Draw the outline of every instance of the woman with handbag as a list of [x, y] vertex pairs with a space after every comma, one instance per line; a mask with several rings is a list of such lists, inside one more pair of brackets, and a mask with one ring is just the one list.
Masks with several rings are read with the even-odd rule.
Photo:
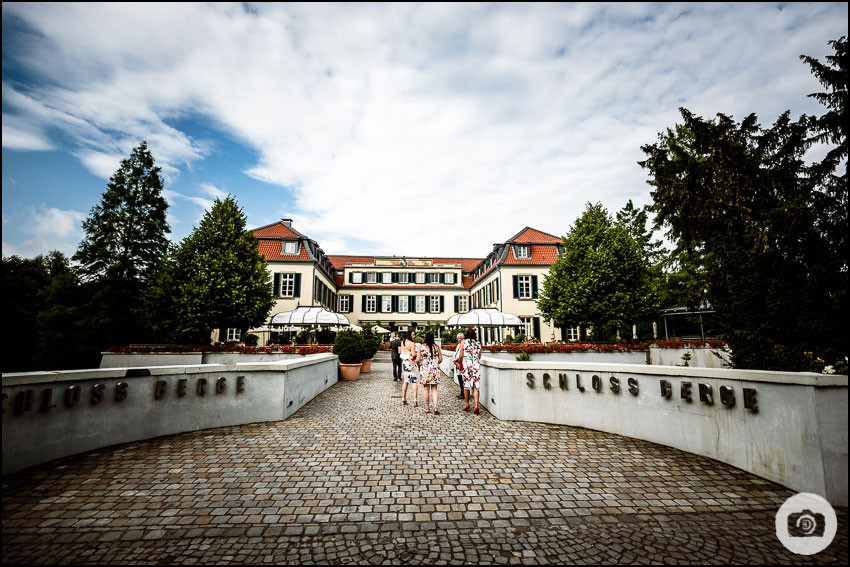
[[407, 405], [407, 390], [409, 384], [413, 383], [413, 406], [418, 407], [418, 383], [419, 373], [416, 361], [416, 344], [413, 337], [413, 332], [409, 330], [405, 332], [403, 342], [399, 351], [402, 362], [403, 375], [404, 379], [402, 389], [402, 401], [403, 405]]
[[462, 349], [464, 337], [464, 333], [457, 333], [457, 342], [455, 352], [453, 358], [453, 362], [455, 369], [454, 373], [461, 391], [457, 396], [457, 399], [464, 399], [465, 395], [464, 394], [465, 391], [463, 374], [462, 355]]
[[468, 328], [465, 333], [465, 339], [462, 344], [461, 351], [462, 362], [464, 378], [464, 393], [466, 404], [462, 411], [469, 411], [470, 407], [469, 400], [470, 391], [472, 390], [475, 404], [473, 414], [479, 414], [480, 377], [481, 373], [480, 367], [481, 345], [477, 339], [475, 330], [472, 328]]
[[425, 337], [424, 345], [418, 345], [417, 350], [416, 362], [418, 363], [420, 371], [420, 382], [423, 386], [423, 390], [425, 407], [425, 413], [430, 413], [430, 403], [433, 402], [433, 411], [435, 415], [439, 415], [438, 404], [439, 364], [442, 360], [441, 350], [435, 345], [433, 333], [429, 332]]

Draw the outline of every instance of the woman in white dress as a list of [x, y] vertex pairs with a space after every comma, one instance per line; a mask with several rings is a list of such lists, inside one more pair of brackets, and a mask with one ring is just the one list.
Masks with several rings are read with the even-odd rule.
[[399, 351], [402, 362], [403, 375], [402, 398], [403, 405], [407, 405], [407, 392], [409, 384], [413, 384], [413, 403], [414, 407], [418, 407], [418, 392], [419, 372], [416, 360], [416, 344], [414, 340], [412, 331], [407, 331], [404, 335], [404, 339]]

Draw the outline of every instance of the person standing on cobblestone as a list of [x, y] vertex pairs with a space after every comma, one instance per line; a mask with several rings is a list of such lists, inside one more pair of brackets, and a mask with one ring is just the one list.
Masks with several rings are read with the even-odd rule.
[[466, 404], [462, 411], [469, 411], [470, 407], [469, 400], [470, 391], [472, 390], [475, 404], [473, 413], [479, 414], [480, 372], [481, 343], [477, 340], [476, 331], [472, 328], [467, 328], [465, 334], [465, 339], [462, 344], [462, 354], [464, 381], [464, 392]]
[[401, 345], [401, 341], [396, 332], [392, 332], [390, 340], [391, 356], [393, 371], [393, 381], [402, 381], [402, 363], [399, 351]]
[[440, 349], [436, 347], [433, 333], [429, 332], [425, 337], [424, 345], [417, 345], [417, 356], [416, 360], [419, 366], [420, 372], [420, 382], [423, 386], [423, 390], [425, 409], [425, 413], [430, 413], [430, 399], [433, 399], [434, 414], [439, 416], [438, 403], [439, 365], [442, 361], [442, 355]]
[[416, 344], [413, 338], [413, 332], [408, 330], [402, 343], [400, 353], [400, 357], [402, 361], [403, 372], [402, 401], [403, 405], [407, 405], [407, 390], [409, 384], [413, 383], [413, 403], [414, 407], [418, 406], [418, 368], [416, 364]]
[[457, 333], [457, 344], [453, 358], [454, 368], [454, 373], [461, 391], [457, 396], [457, 399], [464, 399], [465, 395], [464, 394], [465, 390], [464, 385], [462, 361], [462, 344], [465, 337], [463, 333]]

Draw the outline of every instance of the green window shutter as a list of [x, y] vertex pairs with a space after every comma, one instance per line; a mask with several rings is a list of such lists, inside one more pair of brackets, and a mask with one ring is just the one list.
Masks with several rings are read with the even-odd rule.
[[364, 314], [366, 311], [366, 297], [364, 294], [362, 297], [362, 308], [361, 310]]
[[444, 296], [441, 295], [440, 298], [440, 313], [443, 313], [445, 309], [444, 308]]
[[440, 281], [441, 284], [445, 284], [445, 275], [444, 273], [440, 273], [439, 275]]
[[518, 277], [520, 276], [514, 275], [512, 276], [513, 290], [513, 298], [519, 299], [519, 292]]
[[540, 325], [540, 318], [538, 317], [534, 317], [533, 320], [533, 329], [534, 337], [538, 339], [539, 340], [541, 340]]
[[429, 313], [431, 312], [430, 307], [430, 296], [425, 295], [425, 313]]
[[538, 296], [538, 277], [535, 275], [531, 277], [532, 289], [532, 298], [537, 298]]
[[[393, 312], [397, 312], [398, 310], [398, 296], [393, 295], [391, 301], [391, 311]], [[394, 274], [395, 277], [398, 274]]]
[[225, 342], [227, 337], [226, 333], [227, 329], [225, 328], [221, 328], [223, 329], [219, 329], [219, 342]]
[[382, 312], [382, 296], [378, 295], [377, 297], [376, 295], [376, 313], [378, 313]]
[[495, 281], [495, 285], [496, 301], [499, 301], [500, 299], [499, 286], [500, 288], [499, 279], [496, 279]]
[[459, 313], [459, 296], [455, 295], [454, 298], [454, 311], [455, 313]]
[[274, 273], [273, 293], [275, 297], [280, 297], [281, 293], [281, 282], [280, 284], [281, 275], [278, 273]]
[[294, 297], [300, 297], [300, 293], [301, 293], [300, 289], [301, 283], [301, 274], [295, 274], [294, 291]]
[[392, 283], [398, 283], [399, 281], [399, 273], [395, 272], [393, 272], [391, 278]]
[[349, 272], [349, 283], [353, 283], [353, 272]]

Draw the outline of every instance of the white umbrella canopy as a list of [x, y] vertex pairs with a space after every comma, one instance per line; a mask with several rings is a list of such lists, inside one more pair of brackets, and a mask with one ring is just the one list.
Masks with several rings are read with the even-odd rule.
[[270, 326], [278, 327], [333, 326], [346, 327], [350, 326], [349, 320], [343, 315], [330, 312], [321, 307], [314, 306], [312, 307], [298, 307], [292, 311], [279, 313], [274, 315], [271, 320]]
[[381, 334], [387, 334], [392, 332], [393, 331], [389, 330], [377, 325], [376, 325], [372, 327], [373, 332]]
[[474, 309], [468, 312], [452, 316], [447, 322], [447, 326], [492, 327], [504, 327], [521, 326], [522, 322], [517, 316], [505, 313], [493, 308], [485, 308], [483, 309]]

